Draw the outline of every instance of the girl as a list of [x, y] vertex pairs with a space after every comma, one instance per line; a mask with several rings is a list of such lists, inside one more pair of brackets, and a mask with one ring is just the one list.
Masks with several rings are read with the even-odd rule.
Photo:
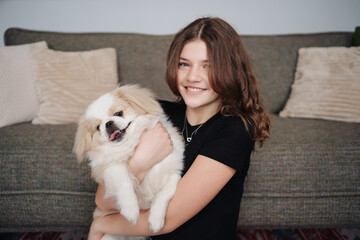
[[[168, 51], [166, 77], [167, 83], [174, 94], [179, 97], [179, 102], [161, 102], [165, 112], [182, 133], [186, 142], [185, 159], [185, 167], [175, 195], [169, 204], [163, 229], [150, 239], [236, 239], [236, 229], [244, 182], [250, 162], [250, 155], [257, 140], [261, 146], [269, 135], [270, 125], [269, 116], [261, 103], [255, 76], [250, 60], [236, 31], [224, 21], [218, 18], [201, 18], [191, 23], [176, 35]], [[159, 124], [154, 130], [144, 133], [135, 153], [130, 162], [130, 168], [140, 182], [149, 169], [173, 150], [167, 133]], [[89, 239], [100, 239], [103, 234], [150, 236], [154, 235], [149, 228], [147, 220], [149, 210], [141, 211], [137, 224], [133, 225], [125, 220], [120, 213], [95, 219], [89, 233]], [[104, 200], [104, 186], [100, 184], [95, 201], [100, 209], [110, 209], [115, 206], [113, 200]]]

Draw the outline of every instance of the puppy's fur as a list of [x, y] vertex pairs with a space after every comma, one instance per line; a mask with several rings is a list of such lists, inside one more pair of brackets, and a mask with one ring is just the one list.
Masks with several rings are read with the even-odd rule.
[[[182, 137], [165, 115], [160, 105], [149, 90], [140, 87], [136, 85], [124, 85], [116, 89], [111, 93], [105, 94], [90, 104], [84, 116], [80, 119], [75, 139], [74, 150], [79, 162], [89, 158], [93, 177], [97, 183], [104, 181], [106, 191], [105, 198], [112, 198], [116, 199], [117, 208], [126, 219], [134, 224], [136, 223], [139, 215], [139, 209], [150, 209], [148, 221], [151, 229], [155, 232], [159, 231], [163, 226], [168, 203], [175, 193], [177, 184], [181, 177], [181, 171], [183, 167], [183, 157], [184, 145]], [[137, 180], [129, 170], [128, 161], [133, 154], [144, 129], [152, 129], [158, 122], [162, 123], [170, 135], [173, 143], [173, 151], [163, 160], [157, 164], [148, 172], [140, 185]], [[96, 209], [93, 217], [109, 214]]]

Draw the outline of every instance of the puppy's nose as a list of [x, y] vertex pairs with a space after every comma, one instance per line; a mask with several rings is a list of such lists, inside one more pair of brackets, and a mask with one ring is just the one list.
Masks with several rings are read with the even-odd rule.
[[105, 124], [106, 128], [111, 128], [111, 126], [112, 126], [114, 122], [113, 121], [109, 121]]

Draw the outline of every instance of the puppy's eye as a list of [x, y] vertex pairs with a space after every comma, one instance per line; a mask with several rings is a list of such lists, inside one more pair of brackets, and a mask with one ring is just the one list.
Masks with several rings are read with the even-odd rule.
[[122, 117], [123, 115], [123, 111], [118, 111], [120, 112], [117, 112], [113, 115], [115, 116]]
[[100, 131], [100, 126], [99, 124], [96, 128], [96, 130]]

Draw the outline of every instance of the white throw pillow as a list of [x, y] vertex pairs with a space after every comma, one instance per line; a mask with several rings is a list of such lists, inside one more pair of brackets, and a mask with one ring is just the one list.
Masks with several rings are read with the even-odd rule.
[[352, 122], [360, 122], [360, 47], [353, 47], [349, 48], [343, 47], [331, 47], [327, 48], [316, 47], [312, 48], [303, 48], [299, 49], [299, 55], [295, 77], [290, 96], [285, 106], [284, 110], [280, 112], [280, 117], [289, 117], [312, 118]]
[[36, 89], [40, 103], [40, 109], [37, 115], [32, 122], [34, 124], [64, 124], [77, 122], [81, 115], [84, 114], [87, 107], [91, 102], [101, 95], [116, 88], [118, 84], [117, 63], [116, 52], [114, 48], [107, 48], [88, 51], [76, 52], [69, 52], [57, 51], [48, 49], [34, 48], [32, 51], [33, 62], [36, 79], [35, 84]]
[[39, 108], [39, 104], [34, 86], [34, 77], [31, 64], [31, 57], [30, 50], [35, 46], [42, 49], [46, 49], [47, 45], [45, 41], [36, 43], [21, 45], [0, 47], [0, 124], [1, 127], [22, 122], [31, 121], [36, 115]]

